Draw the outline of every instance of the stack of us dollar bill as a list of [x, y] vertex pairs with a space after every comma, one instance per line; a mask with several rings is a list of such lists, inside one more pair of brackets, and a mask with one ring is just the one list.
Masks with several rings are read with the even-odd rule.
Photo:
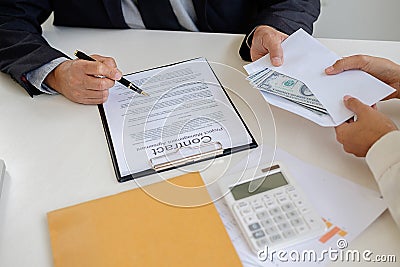
[[323, 106], [304, 83], [298, 80], [272, 70], [266, 68], [262, 70], [252, 74], [247, 77], [247, 78], [252, 86], [267, 93], [282, 97], [299, 105], [319, 115], [329, 114]]

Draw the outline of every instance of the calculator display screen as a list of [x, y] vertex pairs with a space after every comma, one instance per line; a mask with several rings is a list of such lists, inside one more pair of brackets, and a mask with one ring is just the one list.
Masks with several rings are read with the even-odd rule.
[[[277, 188], [284, 185], [285, 185], [289, 184], [281, 172], [279, 172], [274, 174], [262, 177], [249, 182], [244, 183], [233, 187], [231, 188], [231, 192], [235, 200], [237, 200], [251, 196], [270, 190]], [[255, 183], [255, 185], [259, 185], [255, 191], [251, 192], [249, 192], [249, 186], [251, 182]], [[260, 186], [259, 184], [261, 179], [264, 179]]]

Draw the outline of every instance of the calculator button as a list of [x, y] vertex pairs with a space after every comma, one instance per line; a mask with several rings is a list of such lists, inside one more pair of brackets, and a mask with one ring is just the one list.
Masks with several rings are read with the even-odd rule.
[[265, 238], [263, 238], [256, 241], [256, 243], [258, 248], [261, 249], [262, 249], [268, 244], [268, 240]]
[[262, 201], [259, 199], [257, 198], [253, 200], [252, 199], [251, 203], [253, 206], [262, 205]]
[[272, 220], [273, 219], [267, 218], [269, 219], [262, 220], [261, 223], [263, 226], [265, 228], [273, 226], [274, 224]]
[[294, 219], [293, 219], [290, 221], [292, 225], [292, 226], [296, 227], [304, 225], [304, 221], [300, 218], [296, 218]]
[[283, 191], [279, 191], [274, 194], [275, 198], [278, 198], [286, 195]]
[[267, 218], [268, 218], [268, 214], [267, 211], [262, 211], [257, 213], [257, 218], [261, 220]]
[[253, 209], [255, 212], [259, 212], [260, 211], [265, 210], [265, 206], [261, 204], [262, 205], [256, 205], [258, 206], [253, 205]]
[[253, 232], [253, 236], [255, 239], [259, 239], [260, 238], [265, 237], [265, 234], [263, 230], [258, 230], [260, 231]]
[[269, 202], [267, 201], [275, 200], [269, 195], [267, 194], [263, 196], [262, 199], [264, 202]]
[[261, 227], [259, 223], [255, 223], [251, 224], [248, 226], [250, 231], [254, 231], [260, 229]]
[[274, 222], [278, 224], [283, 222], [286, 221], [286, 217], [285, 219], [284, 215], [278, 215], [272, 218], [274, 219], [272, 220], [276, 221]]
[[280, 234], [273, 234], [275, 235], [271, 235], [269, 238], [272, 244], [273, 243], [278, 243], [276, 242], [282, 241], [283, 238], [282, 237]]
[[252, 211], [250, 207], [246, 208], [245, 208], [240, 211], [243, 216], [244, 216], [248, 215], [252, 213]]
[[297, 192], [292, 192], [294, 193], [290, 193], [289, 195], [292, 200], [296, 200], [301, 198], [300, 197]]
[[306, 206], [302, 207], [299, 209], [300, 212], [304, 214], [310, 212], [310, 209]]
[[279, 203], [282, 204], [289, 202], [289, 198], [286, 196], [281, 196], [277, 198]]
[[274, 200], [270, 200], [265, 202], [266, 207], [271, 208], [273, 208], [277, 206], [276, 202]]
[[281, 207], [283, 211], [287, 212], [292, 210], [296, 208], [295, 207], [292, 203], [287, 203], [281, 206]]
[[286, 215], [288, 218], [289, 219], [293, 219], [299, 217], [299, 215], [297, 211], [295, 210], [294, 210], [287, 212]]
[[275, 207], [275, 208], [270, 209], [269, 212], [271, 216], [279, 215], [282, 214], [282, 213], [279, 207]]
[[271, 227], [266, 227], [265, 230], [268, 235], [273, 235], [277, 233], [278, 233], [278, 229], [274, 226], [269, 226]]
[[289, 223], [285, 222], [281, 223], [278, 225], [278, 227], [281, 231], [285, 231], [291, 229], [291, 225], [290, 227]]
[[291, 186], [287, 186], [286, 190], [288, 193], [295, 192], [296, 191], [295, 187]]
[[296, 231], [300, 234], [306, 233], [309, 229], [306, 225], [301, 225], [303, 226], [296, 227]]
[[303, 206], [305, 205], [303, 204], [305, 204], [303, 200], [299, 199], [295, 201], [294, 200], [295, 205], [299, 208]]
[[288, 239], [288, 238], [292, 238], [296, 236], [296, 233], [291, 229], [283, 231], [282, 232], [283, 236]]
[[249, 206], [249, 204], [247, 202], [243, 201], [241, 203], [240, 201], [237, 205], [239, 209], [241, 209]]
[[253, 215], [249, 215], [245, 217], [244, 216], [244, 220], [247, 225], [249, 225], [257, 222], [257, 221]]

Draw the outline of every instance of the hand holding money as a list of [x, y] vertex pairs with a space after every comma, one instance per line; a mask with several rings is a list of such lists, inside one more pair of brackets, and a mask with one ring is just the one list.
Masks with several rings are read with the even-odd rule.
[[281, 45], [281, 43], [289, 36], [269, 26], [263, 25], [255, 29], [250, 50], [251, 58], [254, 61], [269, 53], [271, 61], [274, 66], [279, 66], [283, 64], [283, 51]]

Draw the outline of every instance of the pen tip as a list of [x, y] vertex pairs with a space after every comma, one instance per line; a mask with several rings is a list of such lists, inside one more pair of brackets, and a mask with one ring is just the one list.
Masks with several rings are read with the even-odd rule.
[[145, 96], [149, 96], [149, 94], [143, 91], [140, 93]]

